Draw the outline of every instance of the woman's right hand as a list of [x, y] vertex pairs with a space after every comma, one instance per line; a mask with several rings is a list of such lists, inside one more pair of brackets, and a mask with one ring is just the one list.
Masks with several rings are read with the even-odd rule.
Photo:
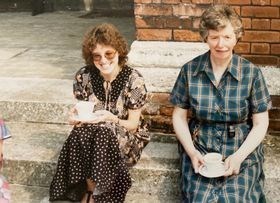
[[77, 115], [77, 111], [75, 107], [74, 107], [72, 108], [71, 108], [69, 112], [69, 116], [68, 121], [70, 125], [78, 125], [82, 122], [76, 120], [75, 117]]
[[198, 173], [199, 171], [199, 167], [202, 165], [204, 165], [204, 162], [202, 154], [197, 150], [195, 148], [195, 150], [188, 154], [191, 160], [193, 168], [194, 168], [195, 173]]

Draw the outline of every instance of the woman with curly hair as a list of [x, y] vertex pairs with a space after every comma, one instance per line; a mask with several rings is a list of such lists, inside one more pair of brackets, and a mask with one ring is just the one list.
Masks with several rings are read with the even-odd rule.
[[131, 178], [128, 169], [137, 163], [140, 157], [142, 150], [149, 141], [150, 136], [143, 119], [141, 115], [141, 110], [145, 103], [147, 93], [143, 78], [138, 71], [129, 67], [126, 65], [128, 50], [127, 43], [118, 30], [112, 24], [101, 24], [90, 30], [86, 34], [83, 43], [83, 57], [87, 66], [81, 68], [76, 74], [73, 86], [73, 91], [74, 95], [78, 100], [91, 101], [95, 103], [93, 118], [85, 121], [77, 118], [75, 106], [71, 111], [70, 122], [74, 126], [68, 138], [64, 144], [59, 157], [58, 162], [57, 170], [50, 187], [50, 201], [61, 200], [68, 200], [95, 203], [124, 202], [126, 194], [131, 186]]

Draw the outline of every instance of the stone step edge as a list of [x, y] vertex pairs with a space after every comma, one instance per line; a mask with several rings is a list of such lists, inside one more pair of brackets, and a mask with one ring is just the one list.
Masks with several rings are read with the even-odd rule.
[[[12, 193], [12, 202], [15, 203], [49, 203], [48, 199], [49, 197], [49, 189], [50, 188], [46, 187], [29, 186], [16, 184], [11, 184], [10, 186]], [[173, 198], [169, 195], [163, 196], [165, 195], [159, 195], [155, 194], [155, 195], [147, 193], [139, 193], [135, 191], [129, 189], [126, 199], [125, 203], [158, 203], [162, 202], [167, 203], [179, 203], [179, 197], [174, 195]], [[56, 203], [70, 203], [70, 201], [59, 201]]]
[[[49, 191], [48, 187], [43, 187], [31, 186], [16, 184], [10, 184], [10, 188], [12, 192], [12, 197], [13, 203], [49, 203], [48, 199], [49, 195]], [[138, 193], [135, 191], [129, 189], [125, 203], [131, 202], [136, 203], [143, 203], [143, 198], [146, 198], [144, 202], [147, 203], [175, 203], [180, 202], [180, 196], [174, 195], [175, 194], [166, 196], [162, 195], [153, 195], [149, 193]], [[275, 203], [280, 201], [279, 190], [280, 189], [279, 185], [280, 179], [276, 180], [266, 179], [265, 190], [268, 202]], [[56, 202], [59, 203], [71, 203], [66, 201], [62, 202]], [[179, 184], [177, 187], [179, 188]]]
[[[7, 87], [0, 89], [1, 99], [3, 101], [43, 101], [63, 103], [73, 103], [74, 101], [72, 94], [72, 87], [73, 81], [69, 79], [61, 79], [39, 78], [8, 77], [0, 77], [0, 86]], [[147, 68], [143, 67], [136, 67], [143, 76], [145, 80], [146, 85], [148, 92], [161, 92], [170, 93], [173, 87], [180, 70], [180, 68], [150, 68], [148, 65]], [[280, 76], [280, 72], [279, 68], [269, 67], [261, 67], [262, 71], [265, 77], [268, 88], [271, 95], [280, 95], [280, 84], [279, 80]], [[46, 94], [42, 94], [43, 91]], [[47, 89], [49, 91], [44, 91]]]
[[[154, 194], [160, 193], [163, 194], [171, 194], [175, 192], [174, 187], [179, 181], [179, 169], [153, 169], [145, 167], [137, 166], [129, 170], [132, 178], [135, 192], [142, 192], [149, 191], [149, 193]], [[3, 174], [8, 179], [11, 184], [16, 184], [33, 186], [44, 187], [49, 187], [50, 184], [55, 172], [56, 165], [52, 164], [51, 165], [45, 164], [41, 167], [34, 163], [30, 163], [30, 165], [24, 164], [26, 165], [19, 166], [13, 165], [13, 169], [20, 173], [15, 174], [15, 173], [11, 171], [11, 167], [4, 167]]]

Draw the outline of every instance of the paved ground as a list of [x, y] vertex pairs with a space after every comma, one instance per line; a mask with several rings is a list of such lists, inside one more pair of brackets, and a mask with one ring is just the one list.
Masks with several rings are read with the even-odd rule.
[[47, 78], [72, 79], [74, 72], [83, 65], [83, 61], [81, 57], [81, 43], [85, 32], [90, 27], [103, 22], [108, 22], [116, 25], [128, 41], [129, 45], [133, 42], [135, 30], [134, 19], [130, 17], [122, 18], [108, 18], [104, 17], [100, 18], [78, 18], [84, 13], [78, 12], [64, 12], [46, 13], [36, 16], [32, 16], [27, 12], [20, 13], [0, 13], [0, 28], [1, 32], [0, 37], [0, 77], [28, 77]]

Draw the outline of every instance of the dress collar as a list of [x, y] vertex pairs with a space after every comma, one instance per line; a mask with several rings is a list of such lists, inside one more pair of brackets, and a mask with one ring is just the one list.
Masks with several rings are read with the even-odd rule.
[[[240, 81], [241, 77], [241, 66], [240, 57], [237, 56], [239, 55], [234, 54], [233, 53], [232, 58], [228, 66], [226, 71], [230, 73], [237, 81]], [[194, 71], [193, 76], [198, 76], [196, 75], [200, 72], [207, 72], [211, 71], [212, 73], [212, 67], [210, 59], [210, 50], [202, 55], [201, 56], [199, 60], [197, 65], [197, 69]]]
[[[110, 98], [110, 102], [113, 102], [117, 100], [121, 92], [124, 88], [129, 79], [130, 73], [131, 75], [132, 70], [130, 67], [126, 66], [122, 68], [115, 79], [111, 82], [110, 87], [111, 85]], [[90, 67], [91, 71], [91, 78], [93, 90], [94, 93], [99, 100], [104, 101], [106, 100], [105, 90], [103, 85], [105, 81], [100, 72], [95, 66], [92, 66]]]

